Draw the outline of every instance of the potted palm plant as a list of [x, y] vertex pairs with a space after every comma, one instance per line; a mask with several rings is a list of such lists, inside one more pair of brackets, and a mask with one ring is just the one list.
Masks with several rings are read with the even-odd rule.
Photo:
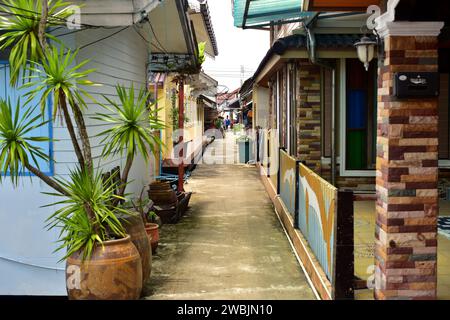
[[[48, 218], [50, 228], [61, 227], [61, 245], [58, 249], [67, 248], [67, 253], [63, 258], [67, 260], [66, 267], [66, 282], [69, 298], [74, 299], [138, 299], [142, 290], [142, 262], [139, 252], [116, 215], [120, 212], [127, 214], [126, 210], [110, 205], [111, 199], [120, 199], [114, 193], [112, 186], [106, 187], [101, 175], [92, 171], [78, 168], [70, 172], [70, 179], [57, 181], [69, 195], [54, 192], [54, 196], [64, 198], [57, 203], [61, 208]], [[93, 213], [93, 217], [89, 216], [88, 211]]]
[[[129, 89], [121, 85], [116, 86], [117, 95], [119, 102], [111, 99], [107, 96], [103, 96], [109, 105], [101, 104], [105, 111], [91, 118], [111, 125], [98, 135], [104, 138], [100, 141], [104, 146], [102, 154], [102, 158], [110, 158], [115, 156], [126, 157], [126, 163], [120, 178], [121, 182], [117, 192], [120, 198], [124, 198], [129, 175], [134, 159], [140, 154], [147, 163], [151, 155], [157, 152], [155, 146], [163, 144], [158, 136], [154, 134], [154, 130], [159, 130], [165, 127], [163, 123], [159, 120], [156, 114], [157, 110], [150, 109], [148, 103], [150, 97], [150, 93], [141, 88], [136, 96], [134, 86], [133, 83]], [[152, 252], [142, 217], [138, 212], [129, 212], [125, 215], [121, 214], [120, 218], [126, 230], [130, 235], [141, 256], [143, 275], [143, 284], [145, 284], [151, 273]], [[115, 199], [113, 205], [120, 205], [120, 199]]]
[[[57, 228], [61, 229], [58, 250], [66, 250], [66, 281], [68, 296], [72, 299], [135, 299], [139, 297], [142, 287], [142, 260], [118, 216], [130, 214], [120, 205], [124, 200], [129, 171], [137, 154], [142, 154], [146, 160], [160, 141], [156, 136], [146, 136], [160, 125], [154, 112], [138, 103], [125, 105], [123, 98], [134, 101], [134, 88], [127, 92], [122, 86], [117, 86], [117, 93], [125, 109], [115, 118], [100, 114], [96, 118], [105, 120], [105, 124], [114, 124], [113, 129], [103, 132], [104, 136], [127, 151], [127, 162], [118, 185], [111, 181], [103, 182], [101, 170], [94, 168], [90, 140], [84, 117], [86, 107], [85, 98], [93, 99], [82, 87], [94, 85], [87, 77], [95, 70], [83, 70], [88, 60], [76, 64], [77, 52], [66, 49], [62, 43], [55, 43], [56, 39], [48, 33], [49, 27], [61, 25], [72, 12], [66, 9], [70, 3], [59, 0], [40, 1], [22, 0], [6, 0], [0, 3], [1, 10], [7, 14], [0, 18], [0, 50], [10, 49], [10, 85], [29, 90], [25, 99], [12, 102], [8, 99], [0, 101], [0, 183], [8, 174], [13, 184], [17, 185], [20, 177], [25, 173], [31, 173], [53, 189], [51, 195], [60, 198], [56, 203], [59, 209], [47, 219], [49, 229]], [[77, 160], [77, 166], [70, 171], [68, 178], [49, 177], [39, 167], [40, 161], [52, 161], [36, 143], [49, 141], [49, 137], [33, 136], [33, 130], [46, 124], [44, 116], [49, 98], [53, 101], [52, 122], [60, 115], [69, 134]], [[33, 116], [36, 107], [30, 102], [40, 98], [41, 115]], [[113, 148], [104, 150], [103, 157], [114, 156], [119, 150]], [[22, 12], [34, 12], [35, 19], [23, 17]], [[139, 98], [146, 99], [146, 94], [140, 94]], [[112, 106], [119, 110], [119, 102]], [[117, 194], [113, 191], [117, 188], [121, 191]]]

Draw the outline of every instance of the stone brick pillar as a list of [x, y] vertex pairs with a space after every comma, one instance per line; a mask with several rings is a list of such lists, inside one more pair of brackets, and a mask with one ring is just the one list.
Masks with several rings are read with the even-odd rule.
[[386, 56], [383, 67], [379, 69], [377, 149], [377, 172], [376, 185], [377, 193], [376, 216], [376, 250], [375, 299], [435, 299], [437, 283], [437, 233], [438, 197], [437, 185], [438, 179], [438, 99], [432, 98], [398, 99], [393, 96], [393, 81], [395, 72], [438, 72], [438, 64], [437, 37], [444, 23], [412, 22], [388, 22], [378, 29], [384, 39]]
[[304, 161], [309, 168], [320, 174], [321, 170], [321, 81], [321, 71], [319, 66], [313, 65], [306, 59], [300, 59], [298, 67], [297, 84], [298, 86], [297, 95], [297, 156], [299, 160]]

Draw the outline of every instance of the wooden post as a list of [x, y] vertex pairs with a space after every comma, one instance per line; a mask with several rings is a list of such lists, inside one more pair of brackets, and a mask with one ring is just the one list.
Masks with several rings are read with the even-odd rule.
[[259, 163], [260, 163], [260, 130], [258, 127], [256, 130], [256, 162]]
[[282, 147], [279, 147], [278, 150], [278, 160], [277, 177], [277, 185], [276, 190], [277, 188], [277, 193], [279, 196], [280, 192], [280, 187], [281, 165], [281, 150], [286, 150]]
[[354, 215], [353, 192], [348, 190], [338, 191], [338, 205], [336, 221], [336, 257], [335, 266], [334, 289], [334, 299], [338, 300], [349, 299], [354, 299]]
[[270, 141], [272, 133], [271, 131], [267, 131], [267, 134], [268, 138], [266, 142], [267, 152], [267, 177], [270, 177], [271, 175], [271, 149], [270, 151], [271, 145]]
[[179, 144], [181, 148], [179, 156], [180, 157], [180, 161], [178, 169], [178, 192], [184, 192], [184, 144], [184, 88], [184, 80], [181, 76], [178, 83], [179, 103], [179, 120], [178, 118], [179, 126]]
[[294, 220], [294, 227], [298, 229], [300, 228], [299, 223], [299, 204], [300, 206], [299, 199], [300, 177], [300, 164], [301, 164], [300, 160], [296, 160], [295, 171], [295, 201]]

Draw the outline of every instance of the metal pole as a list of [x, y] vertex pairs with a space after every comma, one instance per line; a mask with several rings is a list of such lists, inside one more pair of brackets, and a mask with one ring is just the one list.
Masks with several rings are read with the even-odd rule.
[[[156, 79], [155, 78], [154, 89], [154, 94], [155, 106], [155, 110], [159, 109], [158, 108], [158, 84]], [[159, 151], [158, 153], [159, 155], [159, 170], [158, 175], [161, 176], [162, 176], [162, 150], [161, 146], [158, 147]], [[162, 133], [160, 129], [157, 134], [160, 139], [162, 139]], [[155, 116], [158, 117], [158, 113], [156, 111]]]
[[180, 156], [180, 161], [178, 169], [178, 192], [184, 192], [184, 147], [183, 142], [184, 144], [184, 80], [181, 76], [178, 83], [179, 99], [179, 120], [178, 118], [179, 126], [179, 143], [181, 148], [179, 156]]

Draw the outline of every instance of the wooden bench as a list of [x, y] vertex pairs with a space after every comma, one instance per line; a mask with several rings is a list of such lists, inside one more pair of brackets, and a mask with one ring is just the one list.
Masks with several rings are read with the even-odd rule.
[[170, 183], [166, 182], [161, 182], [157, 181], [150, 184], [148, 192], [149, 197], [154, 203], [153, 209], [155, 212], [161, 219], [163, 223], [177, 223], [179, 220], [185, 213], [188, 207], [189, 202], [191, 195], [190, 191], [189, 193], [181, 192], [177, 192], [171, 188]]

